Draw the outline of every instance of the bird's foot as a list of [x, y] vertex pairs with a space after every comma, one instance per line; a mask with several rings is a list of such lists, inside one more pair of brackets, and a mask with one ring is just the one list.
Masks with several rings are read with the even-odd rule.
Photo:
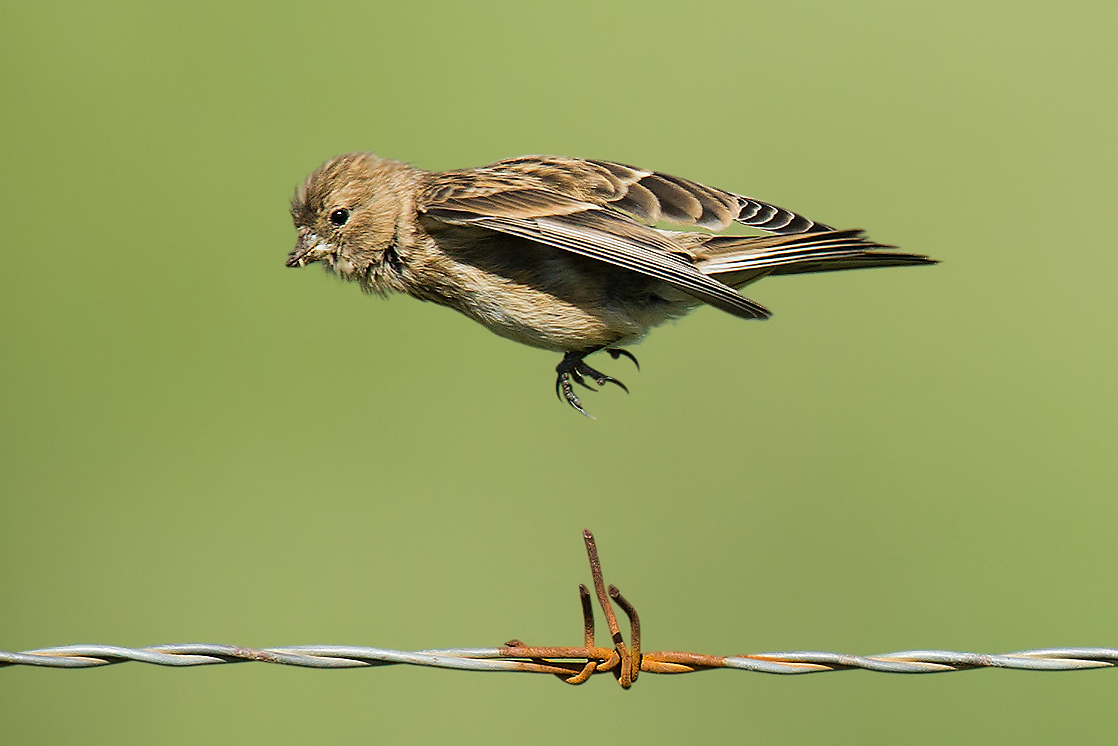
[[[567, 352], [562, 361], [556, 368], [557, 375], [556, 386], [557, 396], [579, 412], [588, 417], [594, 419], [582, 406], [581, 402], [575, 392], [572, 382], [592, 391], [597, 390], [585, 381], [589, 378], [600, 386], [610, 383], [616, 385], [628, 393], [628, 389], [622, 382], [595, 369], [586, 364], [584, 358], [596, 350], [588, 352]], [[632, 354], [624, 350], [611, 348], [606, 350], [614, 360], [623, 355], [632, 360], [639, 370], [639, 364]]]

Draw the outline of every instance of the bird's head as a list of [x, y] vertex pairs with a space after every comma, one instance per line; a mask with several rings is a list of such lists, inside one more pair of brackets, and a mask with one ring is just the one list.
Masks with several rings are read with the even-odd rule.
[[376, 278], [386, 261], [394, 261], [400, 220], [405, 210], [412, 209], [411, 196], [416, 171], [403, 163], [379, 158], [371, 153], [354, 153], [338, 156], [315, 170], [298, 189], [292, 201], [291, 212], [297, 232], [297, 242], [286, 263], [288, 267], [301, 267], [317, 261], [343, 278], [361, 282], [365, 289], [380, 292], [384, 289]]

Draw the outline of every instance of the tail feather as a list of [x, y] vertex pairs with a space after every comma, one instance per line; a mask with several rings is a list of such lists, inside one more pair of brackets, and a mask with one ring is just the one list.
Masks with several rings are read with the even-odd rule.
[[739, 287], [767, 275], [810, 273], [877, 267], [933, 264], [937, 262], [925, 256], [889, 251], [895, 247], [874, 242], [866, 238], [860, 230], [831, 230], [788, 236], [756, 237], [714, 236], [692, 250], [697, 268], [731, 286]]

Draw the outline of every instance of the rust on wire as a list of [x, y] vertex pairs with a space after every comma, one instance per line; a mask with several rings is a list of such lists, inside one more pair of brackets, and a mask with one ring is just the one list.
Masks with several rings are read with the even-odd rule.
[[[623, 688], [629, 689], [641, 673], [676, 674], [723, 668], [778, 674], [802, 674], [855, 668], [886, 673], [934, 673], [988, 667], [1030, 670], [1070, 670], [1118, 666], [1118, 649], [1089, 647], [1041, 649], [998, 655], [933, 650], [909, 651], [867, 657], [823, 652], [760, 653], [747, 656], [714, 656], [680, 651], [642, 652], [639, 616], [631, 603], [612, 585], [606, 587], [594, 538], [589, 529], [583, 532], [595, 593], [608, 625], [612, 647], [599, 647], [596, 642], [592, 595], [585, 585], [578, 586], [584, 631], [582, 647], [537, 647], [512, 639], [499, 648], [431, 650], [410, 652], [363, 647], [317, 645], [258, 650], [244, 647], [212, 644], [174, 644], [135, 649], [103, 645], [74, 645], [13, 653], [0, 651], [0, 667], [16, 665], [63, 668], [86, 668], [135, 661], [167, 666], [192, 666], [238, 662], [247, 660], [317, 668], [349, 668], [400, 664], [482, 671], [506, 671], [551, 674], [572, 685], [582, 684], [596, 674], [611, 673]], [[611, 604], [617, 603], [629, 621], [629, 644], [624, 639]]]
[[[597, 598], [605, 616], [614, 646], [612, 650], [596, 646], [592, 604], [590, 594], [585, 585], [580, 585], [580, 597], [584, 622], [584, 648], [547, 648], [526, 646], [518, 640], [509, 641], [501, 651], [502, 657], [521, 659], [524, 666], [533, 666], [519, 670], [557, 673], [566, 683], [577, 685], [585, 682], [594, 674], [612, 671], [622, 688], [630, 689], [641, 671], [666, 674], [691, 672], [727, 666], [725, 657], [677, 652], [640, 653], [640, 615], [615, 585], [605, 586], [601, 564], [593, 534], [584, 528], [583, 536]], [[622, 609], [630, 623], [630, 644], [626, 645], [610, 600]], [[563, 671], [555, 672], [556, 666]]]

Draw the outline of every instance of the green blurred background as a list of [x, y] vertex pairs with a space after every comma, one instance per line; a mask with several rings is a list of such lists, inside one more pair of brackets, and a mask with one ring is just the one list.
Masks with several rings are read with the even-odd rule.
[[[495, 645], [515, 636], [535, 644], [578, 644], [577, 584], [589, 580], [579, 529], [596, 530], [606, 572], [643, 613], [646, 648], [722, 653], [814, 649], [869, 654], [921, 647], [996, 652], [1046, 646], [1118, 646], [1115, 569], [1116, 255], [1110, 223], [1118, 190], [1117, 6], [1112, 3], [856, 3], [375, 3], [14, 4], [4, 9], [0, 169], [4, 264], [0, 274], [0, 490], [0, 650], [84, 642], [136, 646], [197, 640], [241, 645], [350, 644], [406, 649]], [[402, 298], [379, 300], [313, 270], [282, 266], [295, 238], [286, 207], [296, 185], [325, 158], [363, 148], [432, 169], [472, 166], [529, 152], [615, 159], [736, 190], [943, 260], [941, 266], [764, 280], [749, 293], [777, 316], [752, 324], [703, 308], [637, 347], [643, 371], [603, 359], [632, 389], [586, 395], [594, 423], [555, 401], [555, 355], [510, 344], [448, 310]], [[5, 743], [567, 742], [580, 736], [660, 743], [746, 739], [768, 743], [1079, 742], [1112, 738], [1118, 673], [975, 672], [918, 678], [854, 672], [794, 678], [731, 672], [644, 678], [627, 694], [606, 676], [575, 689], [550, 678], [395, 668], [327, 672], [257, 665], [178, 670], [130, 664], [88, 671], [0, 670], [0, 729]]]

